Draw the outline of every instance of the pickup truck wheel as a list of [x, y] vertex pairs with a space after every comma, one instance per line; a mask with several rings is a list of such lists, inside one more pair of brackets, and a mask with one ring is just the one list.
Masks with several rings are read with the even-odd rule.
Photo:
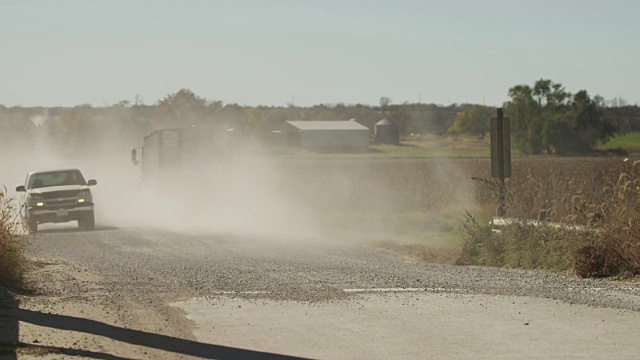
[[92, 212], [83, 216], [82, 218], [78, 219], [78, 224], [81, 229], [88, 230], [94, 230], [95, 228], [95, 222], [94, 213]]
[[28, 219], [27, 222], [27, 226], [30, 233], [36, 233], [38, 230], [38, 223], [36, 220], [32, 219]]

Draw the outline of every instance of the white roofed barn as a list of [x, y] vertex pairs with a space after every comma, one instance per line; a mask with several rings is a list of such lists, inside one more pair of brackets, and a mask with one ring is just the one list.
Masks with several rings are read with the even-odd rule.
[[325, 151], [365, 151], [368, 149], [370, 136], [368, 128], [360, 124], [354, 120], [344, 121], [339, 121], [287, 121], [280, 125], [275, 132], [281, 134], [281, 136], [286, 136], [286, 144], [293, 146], [299, 146], [307, 149]]

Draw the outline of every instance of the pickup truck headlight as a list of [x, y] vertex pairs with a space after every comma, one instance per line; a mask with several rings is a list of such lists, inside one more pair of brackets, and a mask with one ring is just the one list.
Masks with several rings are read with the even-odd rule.
[[43, 201], [44, 199], [42, 195], [38, 194], [31, 194], [28, 199], [28, 201], [27, 205], [32, 206], [42, 206], [44, 205]]
[[92, 198], [91, 193], [89, 190], [85, 190], [78, 193], [77, 195], [79, 199], [78, 200], [77, 199], [78, 203], [90, 202]]

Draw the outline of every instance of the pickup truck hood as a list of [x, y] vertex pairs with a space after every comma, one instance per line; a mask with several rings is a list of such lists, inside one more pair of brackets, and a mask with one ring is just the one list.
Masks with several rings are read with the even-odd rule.
[[62, 186], [55, 186], [47, 187], [32, 189], [28, 191], [31, 194], [41, 194], [59, 191], [63, 191], [74, 190], [78, 191], [81, 190], [85, 190], [89, 189], [89, 185], [64, 185]]

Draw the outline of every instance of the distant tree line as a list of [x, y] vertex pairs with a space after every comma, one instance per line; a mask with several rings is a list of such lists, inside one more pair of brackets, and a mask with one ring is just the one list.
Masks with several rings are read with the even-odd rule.
[[[521, 151], [528, 154], [553, 153], [561, 155], [590, 153], [599, 142], [604, 143], [611, 139], [616, 133], [623, 133], [640, 130], [640, 107], [630, 106], [621, 98], [606, 101], [600, 96], [590, 97], [585, 89], [573, 94], [569, 92], [560, 84], [549, 80], [542, 79], [535, 82], [533, 86], [525, 85], [518, 85], [509, 89], [510, 100], [503, 105], [505, 114], [511, 119], [511, 142]], [[474, 105], [458, 115], [449, 131], [454, 132], [467, 132], [484, 134], [489, 131], [489, 119], [496, 114], [495, 109], [479, 105]]]
[[209, 127], [224, 130], [232, 129], [259, 138], [267, 139], [273, 129], [283, 122], [290, 120], [345, 120], [354, 119], [373, 130], [375, 123], [386, 117], [394, 120], [400, 127], [403, 134], [416, 136], [429, 133], [444, 135], [453, 123], [458, 113], [465, 110], [470, 105], [457, 105], [443, 106], [431, 104], [392, 104], [390, 99], [378, 106], [334, 104], [324, 104], [308, 107], [302, 107], [291, 104], [287, 106], [243, 106], [204, 99], [188, 89], [181, 89], [175, 93], [169, 94], [153, 105], [142, 105], [137, 98], [135, 103], [125, 100], [109, 106], [97, 107], [81, 105], [70, 108], [58, 107], [7, 107], [0, 105], [0, 145], [25, 147], [42, 146], [45, 141], [48, 150], [64, 156], [75, 156], [113, 150], [123, 144], [134, 146], [140, 143], [143, 136], [157, 129], [180, 127]]
[[[322, 104], [309, 107], [289, 106], [244, 106], [208, 100], [197, 95], [188, 89], [181, 89], [175, 93], [169, 94], [153, 105], [144, 105], [138, 96], [133, 103], [126, 100], [109, 106], [97, 107], [82, 105], [70, 108], [60, 107], [6, 107], [0, 104], [0, 145], [17, 147], [32, 147], [46, 141], [51, 151], [67, 156], [114, 150], [124, 144], [137, 145], [145, 134], [161, 128], [201, 126], [245, 132], [258, 137], [265, 137], [282, 122], [290, 120], [343, 120], [354, 119], [373, 130], [375, 123], [384, 118], [390, 118], [398, 124], [402, 135], [406, 136], [430, 134], [441, 136], [451, 133], [472, 133], [483, 134], [488, 131], [489, 121], [496, 109], [480, 105], [466, 104], [441, 105], [408, 103], [394, 104], [389, 97], [382, 97], [378, 106], [355, 104]], [[584, 90], [571, 95], [561, 85], [548, 80], [538, 80], [533, 86], [517, 85], [509, 89], [510, 100], [504, 104], [505, 114], [512, 119], [512, 143], [525, 153], [538, 154], [545, 151], [560, 154], [582, 153], [591, 149], [599, 141], [606, 141], [617, 132], [637, 131], [640, 127], [640, 107], [628, 105], [623, 99], [615, 99], [608, 102], [597, 96], [592, 98]]]

